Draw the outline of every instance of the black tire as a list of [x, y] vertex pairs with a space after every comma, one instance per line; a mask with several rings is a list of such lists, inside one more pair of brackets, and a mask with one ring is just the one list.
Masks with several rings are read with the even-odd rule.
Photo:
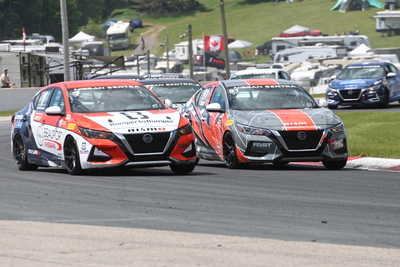
[[75, 141], [72, 137], [68, 137], [65, 142], [64, 146], [64, 150], [65, 166], [67, 170], [68, 173], [72, 175], [79, 175], [84, 173], [84, 172], [81, 167], [78, 149]]
[[388, 91], [385, 90], [384, 94], [383, 101], [380, 106], [382, 108], [388, 108], [390, 104], [389, 100], [389, 96]]
[[190, 164], [185, 164], [177, 165], [179, 164], [171, 165], [170, 164], [170, 168], [175, 174], [182, 175], [187, 174], [193, 171], [196, 165], [196, 163], [192, 163]]
[[230, 169], [234, 169], [239, 168], [240, 164], [237, 157], [236, 151], [236, 147], [235, 142], [231, 133], [227, 132], [224, 137], [223, 140], [223, 150], [224, 162], [226, 166]]
[[32, 170], [36, 170], [39, 166], [34, 164], [29, 164], [27, 157], [27, 150], [22, 138], [19, 134], [15, 136], [13, 143], [13, 156], [17, 164], [19, 170], [23, 171]]
[[338, 107], [338, 105], [328, 105], [328, 108], [331, 109], [337, 109]]
[[322, 162], [326, 169], [331, 170], [337, 170], [342, 168], [345, 167], [345, 166], [347, 162], [347, 157], [346, 159], [335, 161], [322, 161]]

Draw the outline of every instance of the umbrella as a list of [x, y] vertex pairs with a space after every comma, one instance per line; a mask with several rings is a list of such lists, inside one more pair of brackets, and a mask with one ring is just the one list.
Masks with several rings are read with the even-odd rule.
[[233, 42], [229, 44], [228, 43], [228, 48], [232, 49], [245, 48], [249, 47], [254, 45], [254, 44], [247, 41], [241, 40], [237, 40]]

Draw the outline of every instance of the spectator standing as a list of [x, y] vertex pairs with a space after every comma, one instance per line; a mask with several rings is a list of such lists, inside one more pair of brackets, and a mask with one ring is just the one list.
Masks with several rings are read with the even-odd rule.
[[1, 88], [11, 88], [11, 86], [15, 85], [15, 83], [11, 83], [8, 75], [8, 70], [6, 67], [4, 70], [3, 68], [3, 73], [0, 77]]

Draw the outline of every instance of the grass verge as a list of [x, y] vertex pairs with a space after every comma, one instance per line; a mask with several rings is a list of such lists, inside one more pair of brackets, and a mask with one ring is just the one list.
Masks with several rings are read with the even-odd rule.
[[336, 115], [343, 120], [347, 132], [348, 142], [349, 156], [365, 156], [385, 158], [400, 158], [400, 151], [398, 144], [400, 138], [399, 113], [393, 112], [353, 112], [351, 113], [341, 113]]

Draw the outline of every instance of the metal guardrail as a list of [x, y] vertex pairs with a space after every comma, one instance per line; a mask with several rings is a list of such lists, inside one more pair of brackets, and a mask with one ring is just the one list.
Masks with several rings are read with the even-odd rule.
[[41, 88], [35, 88], [37, 87], [33, 88], [1, 88], [0, 91], [0, 111], [5, 111], [18, 110], [23, 108]]

